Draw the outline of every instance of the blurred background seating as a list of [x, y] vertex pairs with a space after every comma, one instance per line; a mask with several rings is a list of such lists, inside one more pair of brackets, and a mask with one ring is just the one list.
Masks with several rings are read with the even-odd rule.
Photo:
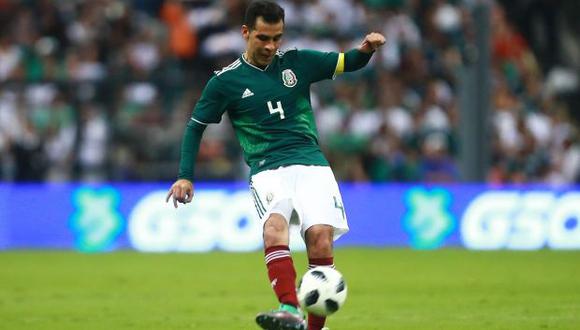
[[[214, 71], [230, 63], [245, 49], [240, 31], [247, 0], [131, 0], [53, 1], [49, 0], [0, 0], [0, 181], [171, 181], [176, 177], [182, 132], [204, 85]], [[317, 117], [321, 145], [341, 181], [454, 182], [461, 178], [458, 168], [458, 70], [463, 66], [475, 30], [470, 13], [476, 0], [279, 0], [286, 11], [286, 31], [282, 48], [311, 48], [321, 50], [347, 50], [356, 46], [367, 31], [384, 32], [388, 42], [364, 70], [312, 86], [312, 100]], [[580, 7], [576, 1], [508, 0], [491, 2], [492, 112], [491, 163], [487, 178], [490, 183], [546, 182], [554, 185], [580, 182], [580, 141], [578, 131], [580, 115], [579, 73], [580, 69]], [[199, 153], [197, 180], [246, 180], [249, 173], [226, 115], [221, 124], [208, 127]]]

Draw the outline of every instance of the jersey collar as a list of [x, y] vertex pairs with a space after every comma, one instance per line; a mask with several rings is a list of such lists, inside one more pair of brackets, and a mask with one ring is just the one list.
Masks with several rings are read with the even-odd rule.
[[276, 60], [277, 55], [275, 55], [271, 63], [263, 69], [260, 68], [248, 62], [244, 55], [244, 53], [242, 53], [241, 56], [242, 62], [253, 68], [262, 72], [266, 72], [270, 67], [277, 59]]

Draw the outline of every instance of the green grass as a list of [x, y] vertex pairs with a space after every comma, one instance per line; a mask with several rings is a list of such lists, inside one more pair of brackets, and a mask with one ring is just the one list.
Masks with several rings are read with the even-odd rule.
[[[256, 313], [273, 307], [277, 304], [269, 286], [261, 253], [243, 254], [214, 253], [206, 254], [141, 254], [133, 252], [88, 255], [66, 252], [11, 251], [0, 253], [0, 329], [20, 330], [25, 329], [103, 329], [112, 330], [135, 329], [257, 329], [253, 320]], [[327, 325], [333, 330], [418, 329], [580, 329], [580, 252], [539, 251], [535, 252], [472, 252], [461, 250], [416, 251], [397, 249], [339, 249], [336, 253], [336, 264], [343, 273], [349, 286], [349, 296], [343, 309], [329, 319]], [[304, 253], [295, 253], [295, 262], [301, 274], [306, 264]]]

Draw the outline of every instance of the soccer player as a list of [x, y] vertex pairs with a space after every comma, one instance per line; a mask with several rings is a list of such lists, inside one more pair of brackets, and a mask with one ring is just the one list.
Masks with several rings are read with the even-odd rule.
[[337, 182], [319, 146], [314, 116], [310, 100], [310, 84], [325, 79], [331, 79], [342, 73], [359, 69], [367, 64], [375, 50], [386, 42], [379, 32], [366, 35], [360, 46], [345, 53], [299, 50], [279, 51], [284, 31], [284, 10], [273, 1], [254, 1], [248, 6], [241, 32], [247, 47], [237, 60], [218, 71], [208, 82], [195, 108], [184, 133], [178, 179], [168, 191], [167, 202], [172, 196], [174, 206], [191, 202], [193, 194], [194, 165], [203, 131], [208, 124], [220, 122], [223, 113], [227, 111], [251, 172], [249, 185], [257, 212], [263, 223], [263, 235], [266, 265], [271, 285], [280, 303], [279, 309], [258, 314], [256, 321], [263, 329], [280, 330], [321, 330], [324, 326], [326, 318], [308, 315], [308, 328], [300, 310], [296, 292], [296, 274], [289, 248], [289, 222], [293, 211], [297, 214], [302, 236], [306, 243], [309, 267], [322, 266], [334, 267], [333, 254], [333, 241], [349, 230]]

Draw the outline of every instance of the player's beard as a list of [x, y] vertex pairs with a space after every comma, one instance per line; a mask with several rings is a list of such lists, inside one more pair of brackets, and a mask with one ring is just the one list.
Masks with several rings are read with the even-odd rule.
[[248, 56], [248, 60], [253, 64], [259, 67], [264, 68], [269, 65], [272, 61], [272, 60], [275, 53], [274, 51], [271, 56], [266, 52], [255, 51], [251, 56], [252, 57]]
[[275, 53], [276, 52], [272, 52], [272, 54], [267, 53], [269, 52], [264, 52], [262, 53], [258, 53], [258, 57], [261, 63], [259, 63], [266, 66], [269, 65], [272, 61], [273, 57]]

